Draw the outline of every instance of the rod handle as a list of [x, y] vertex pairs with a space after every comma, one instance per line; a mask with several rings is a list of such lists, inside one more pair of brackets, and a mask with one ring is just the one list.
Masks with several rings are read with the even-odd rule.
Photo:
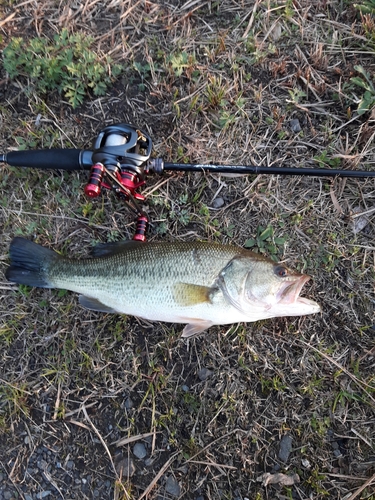
[[24, 167], [44, 169], [60, 169], [69, 171], [90, 169], [92, 164], [92, 151], [73, 149], [44, 149], [42, 150], [32, 150], [12, 151], [2, 156], [2, 160], [12, 166], [19, 167]]

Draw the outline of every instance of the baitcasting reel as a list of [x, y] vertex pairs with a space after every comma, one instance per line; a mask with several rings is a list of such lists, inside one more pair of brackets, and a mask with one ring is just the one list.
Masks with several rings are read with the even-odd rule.
[[126, 124], [107, 126], [101, 131], [94, 144], [94, 149], [92, 155], [92, 162], [90, 178], [88, 183], [85, 187], [84, 191], [87, 196], [93, 198], [99, 196], [102, 188], [110, 189], [125, 200], [129, 207], [137, 214], [137, 227], [133, 240], [145, 241], [148, 222], [148, 218], [142, 211], [138, 202], [142, 201], [146, 198], [138, 190], [145, 182], [146, 167], [152, 151], [152, 140], [148, 135]]

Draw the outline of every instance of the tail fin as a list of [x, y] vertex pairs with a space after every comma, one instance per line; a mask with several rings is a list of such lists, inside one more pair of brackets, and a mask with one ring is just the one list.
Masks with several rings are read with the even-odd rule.
[[10, 247], [10, 253], [11, 265], [6, 271], [5, 275], [8, 280], [15, 283], [44, 288], [49, 288], [53, 286], [49, 281], [48, 276], [48, 264], [52, 261], [59, 257], [57, 253], [52, 250], [41, 246], [29, 240], [19, 237], [17, 237], [12, 240]]

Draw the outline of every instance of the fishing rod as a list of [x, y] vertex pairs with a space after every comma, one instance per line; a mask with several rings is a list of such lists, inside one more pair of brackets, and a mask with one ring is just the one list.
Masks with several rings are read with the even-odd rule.
[[151, 158], [152, 150], [152, 140], [148, 134], [128, 124], [123, 123], [105, 127], [99, 134], [94, 142], [92, 150], [68, 149], [50, 149], [13, 151], [0, 155], [0, 163], [6, 163], [12, 166], [45, 169], [58, 169], [70, 171], [85, 170], [90, 170], [89, 180], [84, 189], [86, 195], [91, 198], [99, 196], [103, 188], [112, 190], [124, 200], [137, 217], [136, 231], [133, 239], [139, 241], [145, 241], [148, 224], [148, 217], [143, 211], [140, 204], [145, 198], [138, 190], [146, 183], [145, 176], [151, 172], [161, 174], [165, 171], [178, 171], [245, 174], [263, 174], [332, 177], [366, 178], [375, 176], [375, 171], [310, 168], [279, 167], [275, 166], [268, 167], [251, 165], [227, 165], [205, 164], [175, 163], [164, 162], [162, 158]]

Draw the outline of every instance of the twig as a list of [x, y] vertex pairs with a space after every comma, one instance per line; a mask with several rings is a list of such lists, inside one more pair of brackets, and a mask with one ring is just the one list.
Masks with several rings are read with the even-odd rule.
[[261, 0], [257, 0], [254, 5], [251, 17], [247, 26], [242, 36], [243, 39], [246, 39], [249, 33], [254, 22], [255, 17], [258, 5], [261, 3]]
[[217, 467], [217, 468], [221, 468], [233, 470], [237, 470], [237, 467], [232, 466], [228, 465], [220, 464], [214, 462], [200, 461], [192, 460], [190, 463], [203, 465]]
[[138, 499], [139, 500], [141, 500], [147, 496], [154, 487], [160, 478], [169, 467], [174, 460], [174, 459], [182, 452], [179, 451], [175, 452], [163, 466], [154, 478], [146, 489]]
[[[8, 477], [17, 491], [21, 499], [25, 499], [23, 491], [21, 490], [20, 489], [13, 479], [11, 475], [11, 474], [8, 473]], [[3, 470], [7, 472], [8, 472], [6, 467], [4, 463], [0, 460], [0, 464]]]
[[351, 481], [362, 481], [366, 479], [367, 478], [353, 476], [349, 475], [340, 474], [330, 473], [326, 473], [324, 474], [330, 477], [333, 477], [341, 479], [347, 479]]
[[372, 443], [356, 430], [357, 429], [351, 428], [351, 432], [353, 432], [357, 437], [361, 439], [371, 448], [373, 447]]
[[375, 212], [375, 208], [373, 208], [369, 209], [369, 210], [356, 213], [351, 216], [352, 219], [368, 214], [370, 214], [374, 212]]
[[14, 18], [16, 14], [16, 12], [11, 13], [8, 17], [1, 21], [0, 22], [0, 28], [2, 27]]
[[[346, 368], [329, 356], [321, 351], [310, 344], [300, 339], [296, 339], [307, 347], [312, 349], [321, 355], [326, 359], [333, 364], [342, 371], [362, 390], [366, 387], [374, 391], [374, 387], [360, 380], [349, 372]], [[370, 393], [366, 392], [366, 393], [373, 403], [375, 403], [375, 399], [371, 395]]]
[[59, 381], [58, 386], [56, 399], [54, 409], [54, 413], [52, 417], [52, 420], [57, 420], [58, 416], [59, 409], [61, 396], [61, 381]]
[[353, 500], [359, 496], [366, 487], [370, 485], [374, 480], [375, 482], [375, 473], [360, 487], [350, 496], [349, 500]]
[[194, 458], [195, 458], [220, 440], [230, 436], [231, 435], [238, 432], [244, 433], [248, 433], [249, 432], [241, 429], [237, 428], [233, 430], [216, 439], [207, 445], [202, 449], [199, 451], [185, 462], [186, 463], [192, 462]]
[[109, 450], [107, 445], [99, 432], [93, 423], [87, 412], [85, 405], [83, 403], [82, 408], [82, 410], [87, 421], [88, 421], [96, 435], [97, 435], [105, 450], [109, 457], [111, 464], [116, 475], [117, 475], [117, 473], [114, 462], [113, 461], [112, 456]]
[[141, 434], [134, 436], [129, 436], [131, 437], [121, 439], [112, 443], [109, 444], [114, 445], [116, 445], [116, 447], [124, 446], [124, 445], [137, 441], [141, 439], [145, 439], [147, 437], [152, 436], [156, 433], [152, 432], [147, 433]]

